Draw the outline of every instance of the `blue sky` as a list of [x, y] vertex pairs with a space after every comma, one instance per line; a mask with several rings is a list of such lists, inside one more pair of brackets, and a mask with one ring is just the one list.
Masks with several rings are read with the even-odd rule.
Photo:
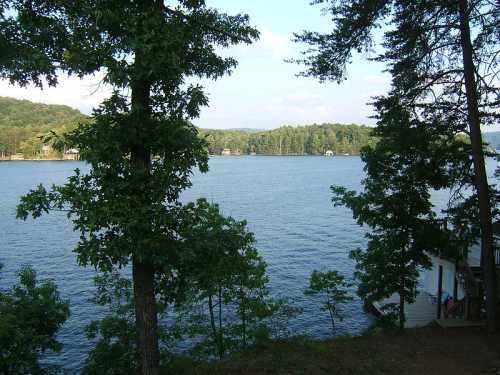
[[[210, 100], [210, 107], [203, 109], [200, 118], [194, 121], [196, 125], [206, 128], [239, 128], [243, 127], [268, 129], [286, 125], [301, 125], [326, 122], [373, 124], [371, 107], [367, 103], [371, 96], [385, 93], [388, 89], [390, 78], [383, 71], [384, 65], [366, 60], [366, 56], [356, 56], [353, 63], [348, 69], [348, 80], [339, 85], [333, 82], [321, 84], [312, 78], [298, 78], [294, 76], [303, 69], [297, 65], [285, 63], [284, 59], [298, 57], [305, 47], [292, 42], [293, 33], [306, 29], [326, 32], [331, 25], [329, 18], [321, 15], [321, 6], [309, 6], [310, 0], [258, 0], [246, 1], [224, 0], [207, 0], [207, 4], [230, 14], [249, 13], [251, 23], [261, 31], [261, 40], [250, 46], [237, 46], [223, 52], [234, 57], [239, 61], [239, 65], [232, 75], [213, 81], [202, 81]], [[59, 87], [41, 90], [32, 87], [22, 88], [10, 86], [5, 82], [0, 82], [0, 96], [11, 96], [40, 102], [64, 104], [77, 108], [87, 114], [109, 94], [109, 89], [95, 87], [100, 77], [89, 77], [83, 80], [61, 77]]]

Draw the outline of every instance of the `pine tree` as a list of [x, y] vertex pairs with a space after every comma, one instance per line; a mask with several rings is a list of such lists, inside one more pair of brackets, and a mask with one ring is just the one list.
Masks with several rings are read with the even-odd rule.
[[355, 275], [359, 282], [358, 294], [369, 303], [383, 300], [395, 294], [399, 294], [399, 303], [395, 306], [387, 306], [397, 313], [400, 328], [404, 328], [405, 316], [405, 304], [414, 302], [417, 292], [419, 269], [431, 267], [429, 254], [466, 248], [469, 244], [458, 241], [451, 242], [452, 234], [443, 227], [443, 220], [436, 215], [430, 200], [430, 192], [434, 189], [451, 188], [470, 178], [469, 148], [468, 144], [458, 138], [448, 122], [454, 119], [436, 120], [431, 124], [415, 118], [401, 103], [397, 96], [381, 97], [375, 103], [378, 121], [375, 133], [379, 138], [377, 145], [364, 148], [361, 155], [367, 176], [363, 181], [364, 191], [359, 193], [337, 186], [332, 187], [334, 205], [343, 205], [351, 209], [358, 223], [369, 227], [367, 248], [354, 250], [351, 255], [357, 263]]
[[491, 200], [492, 194], [487, 181], [481, 132], [481, 126], [498, 121], [499, 63], [498, 57], [500, 14], [498, 3], [486, 0], [473, 1], [463, 0], [422, 0], [418, 1], [386, 0], [374, 1], [370, 0], [354, 1], [316, 0], [313, 4], [323, 4], [334, 20], [334, 28], [331, 33], [323, 34], [307, 31], [295, 36], [297, 40], [312, 45], [300, 62], [308, 68], [303, 74], [318, 77], [321, 81], [332, 80], [339, 82], [346, 78], [346, 67], [351, 61], [354, 52], [370, 52], [374, 44], [374, 30], [386, 23], [383, 46], [385, 50], [375, 59], [388, 62], [393, 79], [393, 85], [407, 105], [422, 116], [436, 110], [455, 112], [457, 123], [450, 126], [458, 126], [469, 135], [472, 147], [471, 151], [474, 162], [475, 178], [474, 185], [477, 193], [480, 216], [483, 272], [486, 286], [486, 295], [489, 330], [495, 330], [497, 322], [497, 284], [493, 248]]

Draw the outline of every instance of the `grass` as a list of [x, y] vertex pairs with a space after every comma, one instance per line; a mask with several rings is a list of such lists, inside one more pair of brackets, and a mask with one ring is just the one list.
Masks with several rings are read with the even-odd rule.
[[452, 374], [456, 375], [489, 374], [500, 374], [500, 334], [490, 335], [480, 329], [459, 329], [424, 328], [395, 332], [384, 332], [368, 336], [339, 338], [323, 341], [316, 341], [304, 339], [296, 339], [284, 342], [274, 342], [248, 349], [219, 362], [199, 364], [194, 368], [186, 363], [177, 369], [176, 374], [267, 375], [301, 375], [320, 375], [327, 374], [342, 375], [352, 374], [369, 375], [380, 374], [389, 375], [396, 374], [413, 375]]

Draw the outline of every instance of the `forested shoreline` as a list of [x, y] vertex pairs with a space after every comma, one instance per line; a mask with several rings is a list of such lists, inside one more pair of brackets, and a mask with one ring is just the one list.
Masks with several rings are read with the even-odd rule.
[[[299, 126], [283, 126], [279, 128], [270, 130], [236, 129], [199, 129], [199, 134], [207, 141], [209, 154], [214, 155], [221, 155], [225, 150], [232, 155], [246, 154], [267, 155], [324, 155], [327, 150], [339, 155], [343, 154], [358, 155], [362, 147], [375, 144], [375, 138], [372, 134], [373, 128], [364, 125], [348, 124], [331, 124], [327, 123]], [[24, 154], [24, 159], [39, 159], [43, 142], [43, 137], [51, 133], [61, 134], [73, 130], [77, 124], [88, 121], [89, 117], [70, 107], [63, 105], [50, 105], [4, 97], [0, 97], [0, 155], [12, 155], [18, 153]], [[495, 149], [500, 148], [500, 132], [490, 132], [484, 134], [485, 141]], [[51, 149], [50, 155], [44, 155], [48, 159], [60, 158], [61, 154]]]
[[[38, 103], [34, 103], [26, 100], [19, 100], [7, 97], [0, 97], [0, 154], [11, 155], [18, 153], [24, 154], [25, 158], [35, 158], [40, 155], [43, 142], [42, 137], [54, 132], [60, 134], [73, 130], [77, 124], [88, 121], [88, 117], [76, 110], [64, 105], [50, 105]], [[55, 157], [60, 156], [57, 152], [52, 152], [50, 157]]]
[[[372, 128], [353, 124], [315, 124], [303, 126], [285, 126], [271, 130], [254, 131], [250, 129], [218, 130], [212, 129], [199, 129], [199, 135], [207, 141], [209, 154], [220, 155], [225, 151], [234, 155], [243, 154], [274, 155], [322, 155], [327, 151], [331, 151], [335, 154], [358, 154], [363, 146], [372, 145], [375, 139], [371, 135]], [[64, 105], [51, 105], [36, 103], [25, 100], [17, 100], [12, 98], [0, 97], [0, 153], [11, 155], [18, 153], [23, 153], [25, 158], [39, 158], [43, 143], [43, 137], [51, 133], [61, 134], [75, 129], [78, 123], [87, 122], [89, 118], [76, 110]], [[51, 156], [57, 156], [56, 152]]]
[[371, 134], [372, 129], [366, 126], [337, 124], [313, 124], [313, 125], [293, 127], [285, 126], [273, 130], [253, 132], [234, 130], [213, 130], [201, 129], [200, 134], [205, 137], [208, 142], [210, 154], [218, 155], [222, 153], [224, 149], [244, 154], [281, 155], [322, 155], [329, 150], [336, 154], [358, 154], [363, 146], [374, 144], [375, 139]]

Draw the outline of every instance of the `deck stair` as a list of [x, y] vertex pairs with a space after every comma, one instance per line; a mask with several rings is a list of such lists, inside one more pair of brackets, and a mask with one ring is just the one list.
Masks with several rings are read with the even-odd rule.
[[[458, 280], [461, 284], [466, 294], [467, 300], [472, 301], [476, 300], [477, 302], [478, 297], [482, 298], [484, 290], [484, 286], [483, 271], [481, 267], [477, 266], [470, 266], [465, 261], [457, 266], [457, 274]], [[500, 251], [496, 251], [495, 258], [497, 269], [497, 277], [500, 276], [500, 261], [498, 255]], [[474, 319], [479, 317], [473, 312], [471, 316], [470, 306], [466, 310], [466, 317]], [[500, 300], [500, 277], [498, 279], [498, 296]], [[472, 310], [476, 310], [474, 307]]]
[[473, 267], [469, 266], [467, 262], [460, 262], [457, 267], [457, 275], [459, 283], [461, 284], [464, 290], [467, 297], [472, 298], [476, 298], [481, 295], [482, 279], [482, 269], [479, 267]]

